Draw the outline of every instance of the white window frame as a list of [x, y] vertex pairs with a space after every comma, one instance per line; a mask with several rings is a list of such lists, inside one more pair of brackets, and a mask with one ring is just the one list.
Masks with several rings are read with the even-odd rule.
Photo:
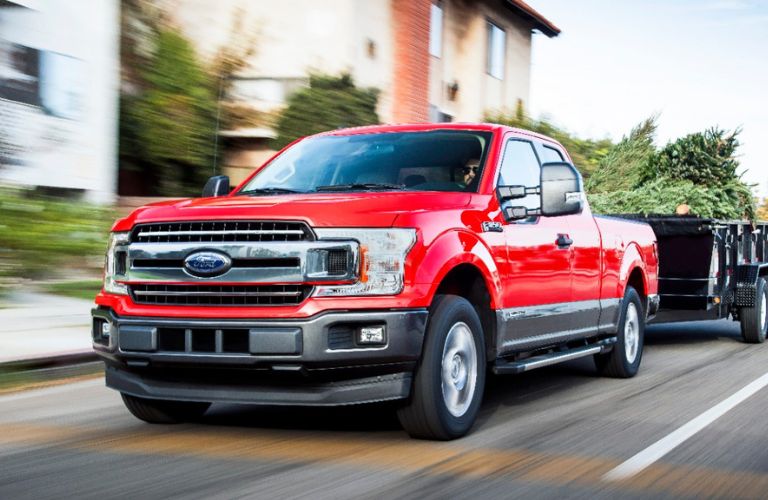
[[444, 14], [442, 6], [438, 3], [431, 3], [430, 20], [429, 47], [429, 55], [439, 58], [442, 57], [443, 28]]
[[486, 70], [489, 75], [500, 80], [504, 79], [505, 72], [506, 52], [506, 34], [505, 30], [491, 20], [487, 20], [487, 61]]

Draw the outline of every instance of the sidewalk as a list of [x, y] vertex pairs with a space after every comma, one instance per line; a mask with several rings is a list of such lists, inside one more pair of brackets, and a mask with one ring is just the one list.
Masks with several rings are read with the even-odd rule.
[[4, 301], [3, 306], [0, 310], [0, 363], [45, 358], [56, 356], [91, 352], [90, 309], [95, 306], [92, 301], [39, 293], [20, 292], [14, 293]]

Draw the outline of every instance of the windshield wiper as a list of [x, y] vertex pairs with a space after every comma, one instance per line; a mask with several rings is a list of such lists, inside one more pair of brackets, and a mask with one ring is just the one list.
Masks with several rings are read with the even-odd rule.
[[401, 184], [379, 183], [352, 183], [350, 184], [329, 185], [323, 186], [318, 186], [315, 191], [339, 191], [362, 190], [404, 190], [405, 186]]
[[265, 188], [257, 188], [241, 191], [237, 194], [242, 195], [264, 195], [277, 194], [304, 193], [303, 191], [299, 191], [290, 189], [275, 187], [269, 187]]

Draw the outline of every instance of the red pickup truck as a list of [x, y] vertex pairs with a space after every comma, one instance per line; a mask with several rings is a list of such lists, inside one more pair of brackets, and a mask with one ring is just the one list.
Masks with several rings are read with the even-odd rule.
[[656, 240], [648, 224], [592, 216], [583, 192], [581, 178], [561, 144], [535, 133], [492, 124], [424, 124], [354, 128], [315, 135], [288, 146], [231, 192], [226, 176], [211, 177], [201, 198], [157, 203], [143, 207], [115, 224], [109, 242], [104, 286], [93, 310], [93, 346], [106, 363], [106, 385], [121, 392], [127, 408], [138, 418], [158, 424], [200, 417], [214, 401], [274, 405], [340, 405], [399, 400], [398, 416], [405, 430], [415, 438], [452, 439], [468, 433], [480, 408], [487, 373], [516, 373], [580, 357], [593, 356], [599, 372], [620, 378], [636, 375], [642, 358], [644, 324], [658, 309]]

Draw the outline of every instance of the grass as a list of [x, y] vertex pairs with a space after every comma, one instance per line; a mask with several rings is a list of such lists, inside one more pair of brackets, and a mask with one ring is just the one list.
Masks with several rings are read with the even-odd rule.
[[97, 378], [103, 375], [104, 367], [103, 363], [94, 361], [74, 365], [36, 369], [16, 366], [12, 367], [0, 365], [0, 395], [22, 391], [59, 385]]
[[84, 280], [80, 281], [73, 281], [49, 284], [45, 286], [44, 290], [49, 293], [74, 298], [92, 300], [100, 290], [102, 285], [102, 280]]

